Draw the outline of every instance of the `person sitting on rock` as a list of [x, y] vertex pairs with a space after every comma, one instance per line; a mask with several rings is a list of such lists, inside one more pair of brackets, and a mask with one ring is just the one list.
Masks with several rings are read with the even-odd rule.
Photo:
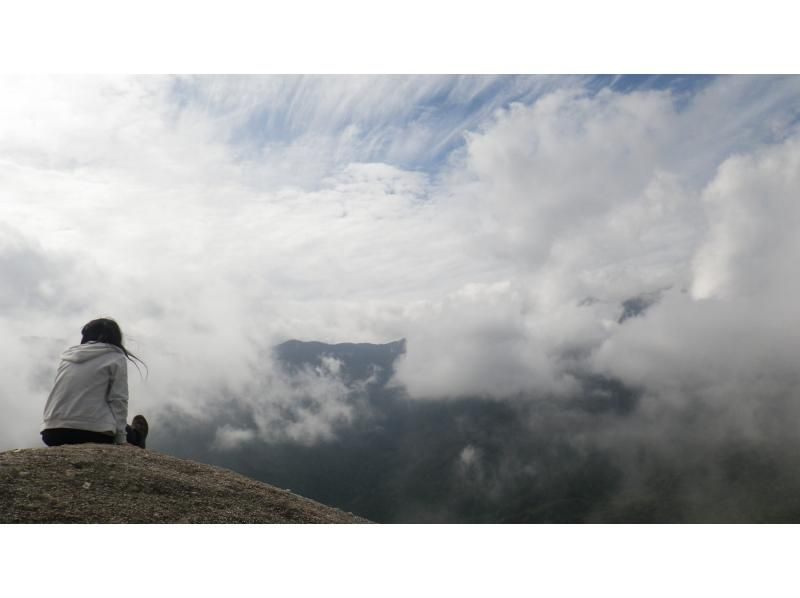
[[88, 322], [82, 329], [81, 345], [71, 346], [62, 353], [53, 388], [44, 406], [44, 421], [41, 432], [44, 443], [48, 446], [88, 443], [129, 444], [144, 448], [149, 426], [143, 415], [137, 415], [127, 426], [128, 406], [127, 360], [145, 364], [123, 346], [121, 329], [113, 319], [101, 318]]

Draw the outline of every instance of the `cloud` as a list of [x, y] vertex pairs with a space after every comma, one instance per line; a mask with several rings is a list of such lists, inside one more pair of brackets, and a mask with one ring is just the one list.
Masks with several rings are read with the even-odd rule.
[[796, 409], [791, 405], [800, 387], [793, 358], [800, 346], [791, 325], [798, 286], [792, 273], [794, 257], [800, 248], [792, 231], [798, 220], [797, 196], [800, 138], [795, 137], [779, 144], [757, 148], [750, 154], [733, 156], [724, 162], [702, 196], [710, 222], [708, 235], [695, 254], [691, 292], [670, 292], [644, 316], [621, 325], [619, 332], [608, 338], [594, 357], [599, 369], [647, 390], [661, 400], [685, 402], [700, 399], [720, 409], [720, 427], [729, 422], [743, 434], [764, 436], [775, 432]]
[[[2, 396], [18, 432], [2, 436], [15, 445], [37, 442], [38, 411], [46, 396], [43, 371], [56, 368], [59, 349], [76, 341], [81, 324], [101, 314], [118, 318], [132, 347], [151, 367], [148, 380], [131, 375], [132, 409], [156, 415], [175, 408], [191, 417], [214, 418], [215, 406], [238, 397], [256, 411], [250, 426], [222, 430], [220, 443], [245, 439], [238, 431], [315, 443], [331, 437], [356, 418], [347, 392], [333, 372], [309, 374], [299, 382], [279, 378], [267, 350], [286, 338], [379, 342], [407, 337], [409, 350], [396, 378], [418, 399], [471, 393], [501, 397], [521, 393], [566, 396], [577, 391], [581, 372], [597, 370], [629, 380], [662, 379], [645, 358], [668, 363], [686, 348], [677, 343], [663, 356], [655, 343], [704, 296], [722, 303], [720, 314], [743, 311], [728, 300], [769, 287], [774, 309], [797, 250], [793, 240], [796, 135], [798, 78], [719, 77], [694, 90], [597, 91], [582, 78], [476, 77], [25, 77], [4, 79], [0, 126], [0, 264], [3, 337], [10, 347], [3, 377], [15, 381]], [[642, 317], [619, 322], [625, 300], [669, 289]], [[630, 364], [621, 357], [646, 346]], [[686, 331], [680, 342], [704, 342]], [[45, 340], [20, 345], [26, 335]]]
[[[325, 357], [319, 367], [305, 367], [289, 373], [268, 358], [269, 353], [265, 350], [261, 360], [251, 360], [249, 375], [235, 380], [235, 385], [225, 387], [222, 396], [213, 392], [207, 392], [198, 396], [193, 415], [200, 420], [218, 422], [213, 443], [215, 449], [223, 451], [237, 449], [244, 443], [256, 440], [265, 443], [292, 443], [309, 446], [334, 439], [340, 430], [350, 424], [356, 416], [356, 410], [363, 391], [355, 385], [348, 385], [342, 379], [339, 361]], [[178, 430], [182, 426], [171, 424]]]
[[795, 136], [780, 144], [759, 149], [752, 153], [737, 155], [721, 164], [718, 174], [705, 191], [703, 197], [710, 226], [707, 238], [694, 260], [693, 296], [698, 298], [771, 296], [796, 292], [793, 273], [795, 258], [800, 252], [800, 247], [794, 226], [800, 219], [797, 192], [800, 187], [800, 136]]
[[69, 310], [71, 306], [68, 285], [69, 273], [64, 270], [69, 269], [69, 263], [45, 252], [35, 241], [27, 238], [18, 231], [6, 225], [0, 225], [0, 280], [13, 281], [14, 285], [4, 285], [0, 293], [0, 309], [6, 314], [18, 314], [30, 311], [36, 312]]
[[[797, 138], [764, 123], [790, 122], [795, 109], [782, 105], [789, 90], [797, 91], [797, 80], [722, 79], [703, 89], [681, 109], [669, 91], [588, 94], [572, 90], [554, 92], [529, 105], [516, 104], [499, 113], [479, 131], [468, 135], [465, 157], [451, 190], [450, 212], [475, 231], [468, 259], [484, 262], [484, 283], [473, 282], [439, 299], [409, 307], [409, 352], [397, 376], [416, 396], [457, 396], [468, 392], [504, 396], [527, 391], [568, 396], [576, 392], [573, 373], [593, 371], [601, 361], [604, 375], [623, 375], [601, 359], [574, 359], [637, 337], [646, 324], [625, 325], [624, 306], [636, 297], [657, 296], [670, 288], [674, 297], [691, 288], [694, 296], [703, 295], [738, 268], [736, 298], [746, 289], [758, 295], [764, 309], [770, 300], [764, 286], [786, 290], [793, 258], [798, 253], [791, 230], [797, 219], [794, 197], [797, 186], [794, 150]], [[734, 117], [749, 139], [709, 113], [711, 100], [726, 108], [745, 103]], [[714, 349], [706, 343], [684, 338], [668, 343], [675, 358], [691, 360], [696, 346]], [[774, 93], [753, 103], [754, 91], [765, 87]], [[654, 369], [670, 356], [651, 356]], [[699, 175], [697, 164], [714, 165], [711, 171]], [[671, 330], [670, 318], [663, 322], [665, 335]], [[470, 207], [459, 213], [457, 202]], [[708, 117], [716, 128], [699, 120]], [[749, 142], [749, 153], [739, 152]]]
[[[470, 283], [437, 303], [421, 317], [421, 325], [408, 334], [411, 349], [399, 377], [416, 393], [440, 394], [450, 387], [455, 397], [469, 388], [482, 393], [502, 395], [533, 389], [545, 392], [570, 392], [575, 390], [561, 364], [563, 354], [595, 345], [615, 318], [618, 303], [635, 295], [686, 282], [691, 257], [703, 213], [679, 175], [662, 167], [678, 117], [669, 94], [659, 92], [625, 95], [606, 92], [594, 96], [566, 91], [548, 95], [529, 107], [517, 104], [498, 114], [482, 132], [469, 135], [462, 182], [456, 185], [450, 212], [465, 221], [460, 226], [477, 231], [476, 243], [464, 245], [468, 256], [494, 282]], [[448, 364], [449, 371], [440, 379], [430, 363]], [[604, 300], [590, 307], [580, 303], [589, 296]]]
[[227, 424], [216, 429], [213, 447], [218, 450], [230, 450], [237, 449], [248, 442], [253, 440], [256, 436], [254, 431], [250, 429], [235, 428]]
[[262, 183], [288, 177], [297, 184], [313, 187], [324, 174], [353, 162], [383, 162], [414, 170], [435, 164], [460, 145], [463, 134], [490, 115], [493, 110], [513, 100], [528, 100], [571, 79], [546, 77], [457, 76], [305, 76], [181, 77], [172, 82], [171, 93], [185, 113], [200, 109], [211, 114], [214, 121], [221, 125], [219, 136], [232, 143], [252, 174]]

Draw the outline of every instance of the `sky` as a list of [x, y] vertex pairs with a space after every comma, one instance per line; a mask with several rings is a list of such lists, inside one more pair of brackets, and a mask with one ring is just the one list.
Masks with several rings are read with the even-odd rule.
[[[42, 410], [62, 349], [79, 342], [80, 327], [91, 318], [110, 315], [120, 322], [129, 347], [148, 364], [147, 376], [130, 375], [132, 411], [157, 415], [172, 407], [199, 418], [230, 397], [273, 406], [261, 431], [270, 429], [297, 389], [280, 377], [269, 355], [273, 345], [288, 339], [377, 343], [408, 339], [395, 381], [415, 400], [441, 400], [471, 394], [505, 399], [522, 394], [552, 397], [575, 395], [581, 374], [602, 374], [643, 390], [655, 412], [696, 400], [721, 409], [725, 424], [747, 434], [763, 434], [761, 410], [789, 406], [798, 389], [796, 312], [800, 167], [800, 78], [793, 76], [157, 76], [6, 76], [0, 78], [0, 235], [1, 449], [38, 445]], [[329, 407], [296, 438], [313, 443], [332, 433], [332, 420], [341, 419], [334, 379], [310, 392]], [[623, 301], [644, 297], [651, 306], [635, 317], [621, 319]]]
[[[180, 112], [163, 89], [173, 85], [170, 78], [149, 85], [119, 77], [118, 85], [102, 85], [97, 78], [71, 85], [53, 83], [52, 77], [10, 87], [15, 78], [3, 78], [1, 95], [3, 136], [0, 139], [0, 276], [4, 283], [13, 275], [16, 292], [0, 285], [2, 358], [0, 365], [0, 438], [4, 447], [40, 446], [35, 430], [61, 348], [74, 342], [82, 322], [102, 311], [121, 320], [133, 344], [151, 365], [149, 381], [132, 389], [132, 408], [156, 415], [163, 404], [189, 408], [203, 395], [202, 382], [229, 385], [245, 368], [241, 362], [254, 359], [250, 346], [264, 347], [269, 338], [325, 336], [335, 341], [351, 330], [331, 331], [344, 302], [329, 304], [316, 314], [303, 301], [259, 303], [249, 315], [264, 315], [248, 327], [234, 309], [257, 302], [255, 281], [247, 276], [247, 301], [241, 291], [246, 285], [236, 280], [234, 301], [230, 292], [234, 272], [221, 272], [224, 260], [236, 271], [233, 251], [210, 260], [206, 252], [193, 273], [177, 249], [196, 254], [202, 244], [216, 242], [215, 249], [226, 244], [203, 226], [202, 205], [212, 218], [223, 217], [205, 194], [213, 195], [218, 208], [234, 188], [240, 201], [245, 179], [239, 172], [225, 189], [190, 181], [205, 173], [199, 157], [209, 146], [220, 151], [210, 159], [220, 182], [220, 168], [254, 149], [242, 146], [234, 154], [228, 126], [197, 109], [198, 121], [216, 121], [216, 126], [194, 128], [188, 121], [158, 138], [150, 134]], [[784, 2], [729, 3], [723, 12], [686, 1], [658, 7], [625, 0], [599, 4], [580, 1], [522, 6], [519, 2], [492, 3], [408, 2], [389, 10], [356, 0], [318, 5], [315, 0], [266, 7], [263, 13], [250, 0], [227, 2], [223, 11], [214, 3], [144, 1], [133, 10], [122, 5], [110, 8], [96, 0], [79, 0], [68, 5], [36, 0], [10, 9], [9, 18], [3, 20], [0, 61], [8, 72], [797, 72], [793, 27], [797, 20]], [[762, 268], [764, 261], [780, 263], [781, 250], [769, 244], [789, 244], [757, 230], [780, 222], [789, 227], [793, 214], [775, 215], [785, 194], [761, 205], [744, 191], [768, 188], [766, 172], [775, 156], [793, 151], [780, 145], [794, 135], [790, 80], [740, 80], [738, 93], [727, 93], [734, 84], [711, 77], [699, 84], [692, 78], [570, 77], [591, 95], [606, 86], [621, 94], [650, 89], [667, 93], [675, 110], [695, 119], [668, 119], [688, 149], [682, 168], [671, 162], [691, 206], [708, 264], [715, 262], [728, 287], [724, 298], [719, 287], [702, 314], [696, 297], [650, 321], [665, 301], [615, 327], [621, 307], [596, 331], [596, 344], [613, 348], [581, 368], [612, 369], [631, 382], [658, 373], [649, 386], [650, 399], [642, 401], [642, 416], [636, 423], [649, 436], [679, 445], [685, 439], [674, 437], [681, 418], [670, 419], [673, 426], [663, 426], [664, 411], [672, 405], [678, 415], [687, 390], [713, 388], [702, 375], [707, 359], [720, 369], [720, 360], [708, 357], [708, 350], [739, 357], [738, 366], [749, 356], [738, 352], [745, 344], [763, 363], [786, 363], [780, 352], [791, 348], [790, 311], [774, 314], [780, 293], [773, 288], [785, 284], [786, 301], [790, 301], [794, 283], [781, 278], [780, 269]], [[282, 570], [305, 574], [310, 560], [318, 569], [328, 591], [331, 578], [346, 583], [350, 592], [373, 586], [392, 572], [385, 568], [386, 556], [399, 547], [412, 575], [403, 578], [416, 587], [421, 579], [430, 586], [452, 589], [457, 578], [440, 576], [443, 562], [472, 572], [460, 588], [467, 595], [530, 584], [530, 562], [542, 562], [535, 572], [538, 586], [551, 584], [561, 591], [591, 579], [593, 593], [639, 594], [646, 583], [657, 595], [673, 594], [687, 586], [718, 591], [722, 584], [735, 596], [772, 589], [783, 592], [785, 585], [778, 571], [792, 571], [782, 546], [789, 529], [780, 526], [536, 526], [535, 537], [520, 536], [533, 528], [524, 526], [404, 526], [340, 530], [330, 542], [330, 533], [309, 542], [296, 529], [270, 529], [270, 542], [261, 537], [261, 531], [242, 527], [197, 531], [206, 539], [211, 532], [229, 548], [258, 542], [258, 550], [225, 551], [236, 556], [228, 570], [219, 551], [209, 551], [207, 542], [184, 542], [176, 555], [174, 529], [152, 530], [141, 538], [149, 555], [167, 549], [163, 559], [149, 559], [148, 576], [163, 586], [173, 583], [175, 558], [209, 565], [204, 571], [236, 571], [236, 575], [223, 575], [215, 586], [209, 575], [199, 577], [201, 594], [210, 587], [251, 586], [263, 581], [246, 575], [258, 571], [252, 555], [280, 560]], [[69, 204], [76, 210], [67, 221], [87, 235], [108, 232], [103, 241], [117, 247], [112, 289], [97, 282], [102, 275], [111, 275], [87, 240], [62, 227], [60, 245], [69, 251], [54, 248], [57, 229]], [[431, 181], [457, 181], [475, 176], [473, 170], [447, 167], [452, 147], [466, 152], [467, 140], [460, 134], [438, 155], [439, 169], [421, 163], [400, 162], [398, 149], [396, 167], [435, 173]], [[742, 155], [752, 166], [749, 179], [718, 185], [719, 194], [712, 198], [701, 179], [715, 180], [727, 158]], [[378, 307], [348, 315], [347, 326], [376, 341], [393, 335], [395, 326], [370, 330]], [[503, 251], [489, 255], [467, 240], [472, 260], [478, 253], [490, 272], [475, 267], [476, 280], [492, 279], [491, 269], [510, 262], [518, 248], [503, 245]], [[463, 212], [439, 209], [453, 217], [452, 229], [464, 235], [474, 220], [452, 185], [443, 186], [437, 206], [445, 206], [441, 197], [463, 207]], [[793, 389], [778, 367], [759, 377], [757, 366], [731, 367], [740, 379]], [[28, 528], [13, 540], [14, 570], [24, 572], [19, 584], [28, 584], [26, 559], [41, 543], [31, 542], [31, 550], [18, 550], [36, 531]], [[383, 312], [399, 322], [407, 311], [417, 316], [416, 335], [425, 332], [423, 314], [432, 319], [430, 307], [418, 301], [412, 311], [405, 299]], [[79, 154], [72, 167], [107, 161], [92, 185], [69, 173], [68, 164], [57, 162], [66, 153]], [[744, 271], [771, 279], [761, 298], [730, 297], [759, 282]], [[697, 254], [692, 254], [686, 275], [684, 242], [676, 254], [674, 269], [693, 281]], [[572, 331], [579, 343], [586, 340], [573, 321], [549, 318], [555, 330]], [[192, 197], [181, 228], [167, 221], [169, 205], [174, 219], [180, 219], [178, 196]], [[486, 208], [480, 221], [499, 237], [503, 231], [495, 213]], [[479, 135], [492, 133], [491, 111], [469, 127]], [[123, 213], [104, 211], [105, 228], [99, 225], [100, 207], [90, 210], [88, 204], [126, 205]], [[113, 229], [110, 220], [124, 220], [150, 231], [147, 246], [135, 226]], [[679, 371], [693, 375], [683, 388], [669, 388], [669, 378]], [[493, 322], [513, 321], [514, 305], [495, 310]], [[430, 262], [430, 251], [415, 272], [444, 270], [442, 262]], [[470, 313], [474, 335], [484, 315], [476, 300]], [[350, 570], [354, 553], [364, 564], [357, 577], [340, 575]], [[11, 149], [8, 127], [17, 127], [17, 148], [24, 138], [24, 152]], [[698, 435], [717, 429], [707, 419], [693, 422]], [[717, 90], [716, 96], [706, 96], [705, 108], [695, 101], [704, 86]], [[401, 235], [388, 225], [392, 235], [370, 238], [388, 246]], [[665, 559], [681, 572], [666, 579], [661, 575]], [[358, 533], [351, 550], [342, 550], [342, 535]], [[444, 311], [457, 302], [452, 292], [437, 302]], [[724, 399], [708, 412], [736, 413]], [[600, 259], [606, 248], [589, 244], [583, 251]], [[176, 230], [191, 231], [186, 243], [171, 242]], [[300, 244], [283, 243], [284, 253], [299, 257]], [[768, 419], [774, 426], [782, 416], [792, 411], [773, 409]], [[219, 276], [214, 286], [201, 278], [200, 268]], [[330, 275], [323, 264], [302, 264], [316, 273]], [[407, 593], [403, 580], [395, 579], [393, 595]], [[278, 186], [274, 166], [261, 180]], [[413, 338], [410, 324], [397, 324], [398, 333]], [[479, 462], [481, 451], [463, 453], [466, 460]], [[363, 533], [378, 550], [363, 551]], [[134, 125], [130, 115], [156, 114]], [[633, 429], [607, 430], [605, 436], [624, 435]], [[70, 559], [53, 564], [70, 574]], [[209, 315], [221, 317], [215, 330], [209, 328]], [[295, 160], [308, 168], [299, 144]], [[625, 370], [621, 350], [635, 360]], [[628, 565], [624, 576], [619, 575], [620, 554]], [[743, 550], [743, 534], [757, 550]], [[149, 139], [149, 146], [133, 141], [138, 134]], [[132, 268], [125, 277], [118, 268], [123, 262]], [[561, 89], [566, 83], [562, 78], [547, 90]], [[114, 89], [100, 101], [99, 88]], [[574, 576], [575, 561], [587, 575]], [[449, 273], [469, 280], [468, 270]], [[761, 263], [743, 264], [743, 254]], [[331, 295], [341, 291], [334, 283], [328, 285]], [[530, 107], [539, 95], [521, 100]], [[492, 551], [476, 549], [476, 543], [493, 547]], [[171, 284], [183, 286], [185, 293], [171, 290]], [[306, 281], [310, 276], [294, 275], [293, 281]], [[298, 576], [276, 576], [271, 583]], [[43, 530], [51, 541], [56, 529]], [[218, 366], [236, 367], [230, 375]], [[782, 417], [791, 432], [792, 417]], [[718, 222], [711, 242], [711, 221]], [[136, 207], [149, 197], [149, 208]], [[740, 392], [735, 403], [747, 405]], [[684, 447], [687, 453], [697, 449], [692, 443]], [[16, 185], [10, 185], [9, 162]], [[258, 254], [261, 261], [278, 255]], [[736, 241], [746, 230], [749, 240]], [[249, 330], [259, 327], [254, 341]]]

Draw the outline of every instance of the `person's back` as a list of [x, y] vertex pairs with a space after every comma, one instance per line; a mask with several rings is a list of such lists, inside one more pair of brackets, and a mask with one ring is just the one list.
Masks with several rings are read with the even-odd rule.
[[125, 442], [125, 431], [128, 395], [126, 358], [122, 350], [111, 344], [96, 342], [69, 347], [62, 355], [55, 382], [44, 409], [44, 428], [71, 428], [104, 433], [115, 436], [117, 444]]
[[49, 446], [90, 442], [123, 444], [130, 443], [144, 448], [149, 426], [143, 416], [137, 414], [131, 426], [127, 425], [128, 400], [127, 359], [134, 358], [122, 344], [122, 333], [116, 322], [106, 318], [90, 321], [83, 327], [81, 344], [67, 349], [63, 352], [53, 388], [45, 404], [42, 431], [43, 441]]

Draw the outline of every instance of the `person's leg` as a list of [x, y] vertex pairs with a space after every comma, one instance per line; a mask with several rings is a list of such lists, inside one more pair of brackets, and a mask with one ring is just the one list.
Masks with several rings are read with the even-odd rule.
[[139, 437], [139, 433], [130, 425], [126, 425], [126, 439], [127, 443], [137, 446], [139, 446], [140, 441]]
[[126, 426], [126, 434], [128, 443], [138, 446], [143, 449], [146, 448], [146, 439], [149, 429], [147, 421], [142, 415], [136, 415], [133, 419], [130, 425]]
[[58, 446], [66, 444], [99, 443], [106, 444], [112, 444], [114, 440], [113, 436], [103, 433], [76, 429], [64, 428], [57, 428], [53, 429], [47, 429], [41, 432], [42, 438], [44, 442], [47, 446]]

